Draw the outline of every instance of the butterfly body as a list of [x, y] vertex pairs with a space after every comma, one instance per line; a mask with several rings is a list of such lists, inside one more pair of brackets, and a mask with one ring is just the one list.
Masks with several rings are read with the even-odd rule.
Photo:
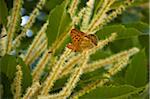
[[70, 33], [71, 39], [72, 39], [72, 43], [69, 43], [67, 46], [68, 48], [74, 50], [72, 51], [78, 52], [76, 51], [80, 52], [84, 50], [92, 48], [97, 45], [97, 37], [93, 34], [91, 34], [87, 35], [87, 34], [76, 29], [72, 29]]

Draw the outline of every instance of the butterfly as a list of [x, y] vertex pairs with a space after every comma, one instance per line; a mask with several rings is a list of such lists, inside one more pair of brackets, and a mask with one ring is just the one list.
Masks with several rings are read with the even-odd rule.
[[72, 39], [72, 43], [70, 43], [66, 46], [70, 49], [71, 49], [76, 52], [81, 52], [81, 51], [93, 48], [95, 46], [97, 46], [98, 39], [96, 35], [92, 34], [87, 34], [76, 29], [72, 29], [70, 33], [71, 39]]

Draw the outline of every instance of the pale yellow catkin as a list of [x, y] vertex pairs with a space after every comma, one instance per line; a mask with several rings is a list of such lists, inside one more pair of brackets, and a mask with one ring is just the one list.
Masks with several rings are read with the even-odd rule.
[[98, 31], [100, 29], [106, 24], [108, 23], [119, 15], [123, 13], [123, 11], [125, 11], [127, 7], [131, 5], [134, 1], [135, 0], [125, 0], [123, 4], [119, 5], [119, 7], [118, 7], [108, 15], [102, 20], [100, 24], [95, 27], [94, 31]]
[[6, 28], [3, 26], [2, 31], [0, 35], [0, 56], [4, 56], [6, 52], [7, 38]]
[[64, 96], [60, 93], [55, 94], [57, 93], [53, 94], [45, 95], [40, 95], [39, 94], [38, 99], [64, 99]]
[[63, 97], [64, 95], [63, 99], [66, 99], [69, 95], [70, 97], [70, 95], [72, 91], [75, 87], [80, 78], [81, 74], [82, 76], [84, 65], [85, 67], [89, 58], [88, 53], [88, 51], [84, 51], [86, 52], [82, 52], [82, 60], [81, 64], [78, 65], [81, 65], [75, 68], [73, 73], [72, 74], [70, 78], [66, 84], [66, 85], [62, 90], [60, 93], [62, 93]]
[[21, 33], [15, 38], [14, 43], [15, 43], [14, 47], [16, 47], [20, 45], [20, 40], [25, 36], [28, 29], [31, 28], [31, 27], [35, 21], [35, 20], [37, 16], [38, 14], [39, 16], [39, 10], [41, 10], [44, 5], [46, 1], [47, 0], [40, 0], [37, 5], [35, 9], [34, 9], [30, 15], [29, 20], [28, 20], [26, 25], [24, 27]]
[[33, 78], [33, 82], [38, 81], [39, 81], [39, 77], [40, 78], [44, 68], [45, 68], [45, 66], [47, 63], [51, 55], [52, 54], [48, 52], [50, 51], [46, 50], [43, 55], [39, 62], [37, 64], [35, 68], [32, 73]]
[[101, 19], [102, 20], [101, 18], [105, 17], [103, 16], [107, 14], [106, 13], [109, 9], [111, 5], [116, 1], [114, 0], [104, 0], [104, 2], [101, 9], [100, 8], [100, 12], [99, 10], [96, 16], [95, 15], [91, 22], [86, 32], [87, 33], [92, 33], [92, 32], [96, 26], [100, 23], [101, 23]]
[[72, 18], [74, 25], [78, 25], [83, 17], [84, 13], [85, 15], [85, 10], [87, 9], [83, 8], [82, 8], [76, 16], [74, 16], [73, 20]]
[[70, 72], [77, 63], [79, 63], [79, 62], [81, 59], [80, 60], [81, 56], [82, 55], [79, 55], [75, 56], [71, 58], [70, 57], [70, 61], [66, 63], [63, 67], [62, 71], [61, 72], [61, 76], [60, 74], [59, 78], [63, 76], [69, 74], [67, 73], [71, 73]]
[[83, 19], [81, 27], [81, 31], [86, 32], [85, 30], [87, 29], [89, 23], [93, 12], [95, 0], [89, 0], [86, 5], [87, 5], [85, 8], [85, 12], [83, 16]]
[[20, 16], [21, 9], [23, 2], [22, 0], [14, 0], [13, 8], [11, 18], [10, 16], [11, 20], [10, 18], [10, 23], [8, 29], [7, 36], [7, 40], [6, 53], [10, 53], [10, 52], [12, 48], [12, 43], [14, 35], [15, 31], [16, 33], [16, 28], [19, 23], [19, 18], [20, 20], [21, 14]]
[[80, 0], [71, 0], [71, 3], [69, 8], [68, 11], [73, 19], [73, 17], [74, 17], [77, 10], [78, 5], [80, 2]]
[[35, 93], [37, 93], [41, 86], [39, 83], [40, 82], [35, 82], [33, 83], [32, 83], [31, 87], [28, 88], [26, 93], [24, 95], [22, 99], [32, 99]]
[[46, 29], [47, 31], [47, 27], [49, 23], [48, 20], [42, 27], [35, 37], [34, 40], [33, 40], [31, 45], [30, 45], [24, 58], [23, 58], [25, 62], [29, 60], [30, 60], [30, 58], [32, 55], [33, 50], [39, 46], [37, 45], [41, 43], [40, 42], [43, 37], [46, 38], [45, 35]]
[[14, 99], [20, 99], [21, 97], [21, 91], [22, 87], [21, 89], [22, 85], [21, 86], [22, 82], [22, 78], [23, 74], [21, 68], [21, 66], [19, 65], [17, 65], [16, 68], [17, 69], [16, 76], [14, 79], [13, 85], [14, 91], [15, 89], [14, 95]]
[[43, 83], [43, 87], [41, 91], [41, 95], [47, 95], [50, 89], [53, 87], [54, 83], [59, 75], [62, 69], [62, 67], [65, 61], [67, 56], [71, 53], [71, 50], [67, 48], [66, 48], [64, 52], [61, 56], [59, 60], [53, 68], [52, 66], [52, 71], [51, 72], [44, 82]]
[[38, 57], [39, 59], [40, 54], [41, 55], [45, 50], [46, 52], [47, 44], [46, 40], [44, 41], [40, 44], [39, 45], [31, 54], [29, 59], [28, 57], [25, 62], [28, 66], [29, 65], [33, 63]]

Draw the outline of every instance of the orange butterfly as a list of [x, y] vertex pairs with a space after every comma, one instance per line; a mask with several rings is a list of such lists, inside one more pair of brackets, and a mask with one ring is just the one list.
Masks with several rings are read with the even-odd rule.
[[76, 52], [77, 50], [79, 52], [84, 50], [92, 48], [97, 45], [97, 40], [98, 42], [97, 36], [93, 34], [87, 34], [76, 29], [72, 29], [70, 33], [71, 39], [72, 39], [72, 43], [70, 43], [66, 46], [70, 49], [71, 49]]

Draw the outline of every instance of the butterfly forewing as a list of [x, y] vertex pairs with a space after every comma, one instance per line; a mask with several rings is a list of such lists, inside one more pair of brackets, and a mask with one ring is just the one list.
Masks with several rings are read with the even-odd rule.
[[73, 43], [74, 42], [79, 42], [85, 34], [86, 33], [80, 32], [80, 31], [76, 29], [72, 29], [70, 35]]

